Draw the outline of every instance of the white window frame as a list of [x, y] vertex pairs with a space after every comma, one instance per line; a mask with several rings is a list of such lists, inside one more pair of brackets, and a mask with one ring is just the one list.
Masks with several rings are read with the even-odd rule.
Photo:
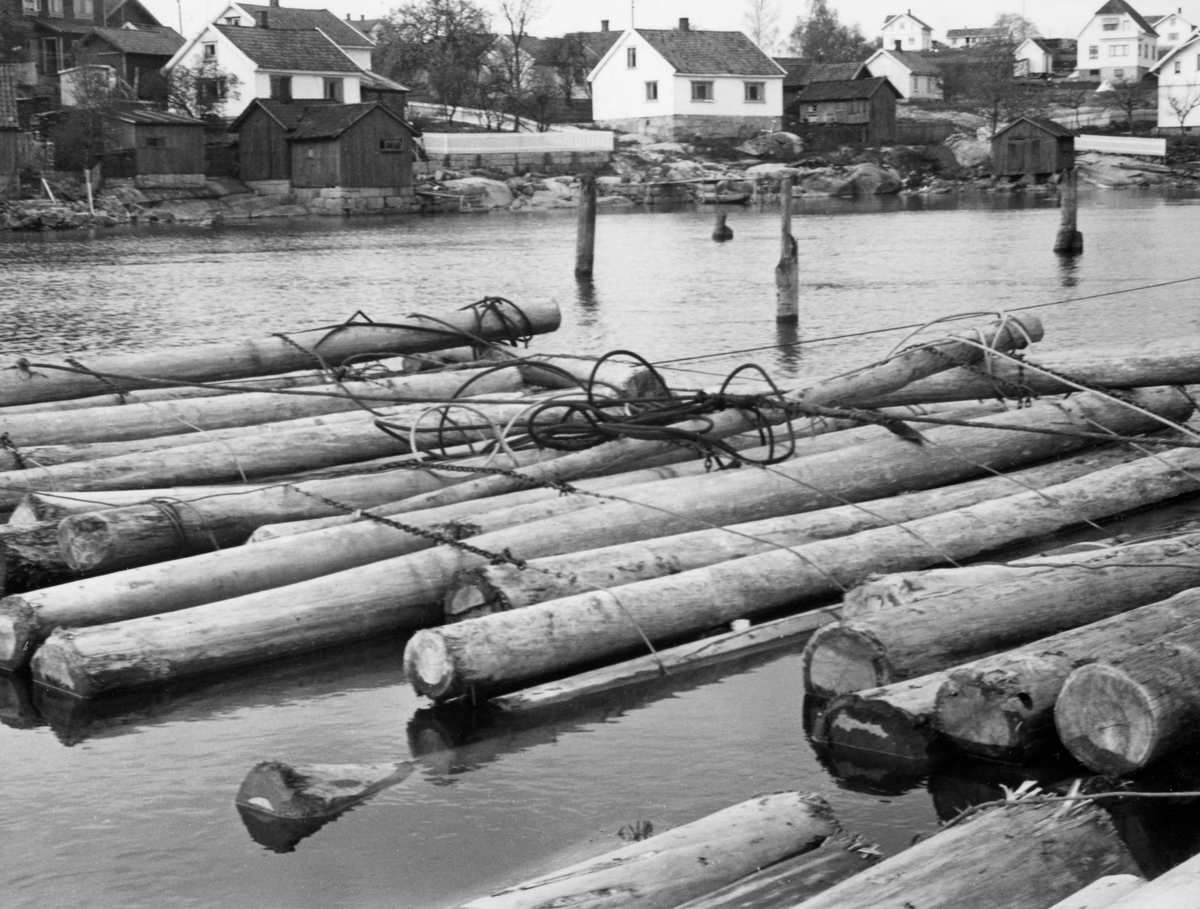
[[65, 15], [63, 0], [48, 0], [47, 5], [47, 12], [49, 16], [56, 18], [63, 18]]
[[1099, 56], [1099, 45], [1089, 45], [1089, 59], [1097, 59]]
[[711, 103], [715, 101], [715, 88], [713, 80], [693, 80], [691, 83], [691, 100], [694, 102], [707, 103]]
[[628, 47], [626, 50], [626, 65], [628, 69], [632, 69], [637, 68], [637, 47]]
[[202, 45], [202, 55], [204, 60], [215, 60], [217, 57], [217, 42], [204, 42]]
[[1109, 46], [1109, 57], [1128, 57], [1128, 45], [1124, 44], [1114, 44]]
[[659, 99], [658, 84], [657, 80], [645, 81], [645, 100], [648, 102], [657, 102]]
[[22, 0], [22, 12], [28, 15], [37, 15], [40, 11], [40, 0]]
[[[766, 103], [766, 82], [748, 81], [744, 83], [744, 99], [746, 103]], [[751, 97], [754, 93], [758, 97]]]
[[1174, 63], [1174, 73], [1182, 73], [1182, 65], [1181, 61], [1177, 60]]
[[75, 18], [83, 18], [92, 19], [94, 16], [94, 5], [93, 0], [75, 0], [74, 7], [74, 12]]

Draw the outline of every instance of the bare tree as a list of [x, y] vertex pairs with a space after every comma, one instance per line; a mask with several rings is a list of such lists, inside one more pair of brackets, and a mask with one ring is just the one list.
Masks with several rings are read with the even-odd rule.
[[223, 115], [226, 102], [239, 98], [240, 79], [234, 74], [222, 68], [214, 58], [205, 58], [190, 65], [179, 65], [165, 72], [167, 102], [171, 108], [201, 119], [219, 118]]
[[542, 12], [540, 0], [499, 0], [500, 15], [507, 27], [507, 32], [496, 45], [497, 64], [507, 86], [509, 107], [514, 116], [514, 131], [519, 131], [521, 124], [521, 109], [524, 103], [523, 96], [529, 88], [533, 69], [533, 57], [529, 51], [530, 39], [529, 28]]
[[1106, 104], [1110, 109], [1124, 112], [1129, 133], [1132, 133], [1134, 128], [1134, 115], [1136, 111], [1148, 106], [1153, 99], [1154, 87], [1145, 81], [1134, 81], [1122, 79], [1116, 79], [1110, 82], [1110, 90], [1104, 94]]
[[779, 12], [774, 0], [746, 0], [746, 8], [743, 19], [747, 34], [756, 45], [767, 54], [773, 54], [777, 49], [780, 37]]
[[1181, 132], [1185, 131], [1186, 121], [1190, 113], [1200, 105], [1200, 86], [1192, 85], [1183, 85], [1177, 87], [1183, 89], [1184, 93], [1171, 92], [1168, 88], [1167, 101], [1172, 111], [1179, 122]]
[[1095, 91], [1092, 83], [1065, 82], [1063, 92], [1058, 96], [1058, 101], [1061, 105], [1074, 111], [1075, 130], [1081, 129], [1081, 110], [1088, 102], [1094, 98]]
[[1008, 40], [1018, 45], [1027, 38], [1039, 36], [1038, 28], [1032, 21], [1015, 12], [999, 13], [994, 20], [994, 27], [1006, 28]]

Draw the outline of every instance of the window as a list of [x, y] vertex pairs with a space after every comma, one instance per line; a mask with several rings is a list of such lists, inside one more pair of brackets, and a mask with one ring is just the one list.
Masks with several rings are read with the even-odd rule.
[[60, 18], [64, 16], [64, 7], [63, 0], [48, 0], [48, 13], [50, 16]]
[[379, 139], [379, 151], [387, 153], [396, 153], [405, 151], [405, 144], [403, 138], [394, 138], [390, 139]]
[[1098, 57], [1098, 46], [1094, 45], [1089, 46], [1089, 58], [1094, 59]]
[[1179, 32], [1172, 32], [1167, 35], [1168, 41], [1173, 42], [1177, 42], [1179, 39]]
[[912, 44], [916, 43], [914, 37], [909, 36], [911, 37], [908, 37], [907, 42], [908, 44]]
[[1182, 69], [1181, 65], [1181, 61], [1174, 61], [1174, 73], [1181, 73]]
[[226, 78], [203, 78], [197, 80], [196, 87], [198, 103], [203, 107], [210, 107], [216, 105], [227, 98], [228, 92], [228, 86]]
[[637, 64], [637, 47], [631, 47], [626, 49], [627, 68], [636, 68]]
[[648, 101], [657, 101], [659, 97], [658, 92], [658, 81], [647, 81], [645, 84], [645, 99]]
[[808, 111], [810, 114], [814, 114], [818, 112], [818, 105], [814, 104], [810, 104], [808, 107]]
[[694, 101], [714, 101], [713, 88], [713, 82], [709, 81], [691, 81], [691, 99]]
[[215, 42], [207, 42], [202, 45], [202, 51], [204, 59], [215, 59], [217, 56], [217, 46]]
[[226, 25], [233, 26], [235, 27], [240, 26], [240, 16], [229, 16], [224, 19]]
[[94, 14], [93, 0], [75, 0], [74, 9], [75, 18], [92, 19]]
[[39, 11], [39, 0], [23, 0], [22, 7], [24, 14], [36, 15]]
[[164, 148], [166, 145], [164, 137], [158, 136], [144, 136], [142, 139], [142, 146], [148, 148]]
[[1109, 57], [1121, 57], [1128, 56], [1128, 45], [1121, 44], [1119, 45], [1114, 44], [1109, 46]]
[[761, 82], [744, 82], [745, 95], [744, 100], [747, 102], [752, 102], [761, 103], [765, 102], [765, 83]]
[[326, 100], [339, 102], [343, 102], [343, 80], [339, 78], [326, 78], [324, 81], [324, 92], [323, 96]]
[[1124, 69], [1119, 68], [1114, 70], [1114, 76], [1117, 78], [1123, 78], [1125, 74]]
[[287, 76], [272, 75], [269, 77], [270, 85], [270, 98], [274, 100], [287, 102], [292, 100], [292, 76]]
[[1116, 31], [1119, 26], [1119, 20], [1115, 18], [1102, 20], [1102, 29], [1105, 31]]

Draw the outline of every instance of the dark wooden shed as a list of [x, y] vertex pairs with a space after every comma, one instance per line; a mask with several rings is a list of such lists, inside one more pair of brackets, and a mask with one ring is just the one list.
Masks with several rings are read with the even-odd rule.
[[81, 60], [113, 66], [118, 75], [135, 94], [138, 99], [152, 101], [165, 106], [167, 99], [167, 81], [160, 71], [185, 42], [181, 36], [171, 28], [143, 26], [139, 28], [94, 28], [79, 44], [78, 55]]
[[133, 150], [135, 172], [140, 175], [175, 174], [203, 174], [205, 170], [205, 127], [202, 121], [184, 115], [149, 109], [130, 109], [117, 112], [111, 115], [115, 125], [114, 135], [116, 147], [122, 150]]
[[290, 137], [292, 183], [296, 188], [320, 188], [403, 187], [412, 185], [413, 138], [421, 134], [397, 113], [378, 101], [362, 104], [333, 105], [325, 107], [306, 107], [304, 116]]
[[1027, 174], [1037, 178], [1073, 168], [1074, 164], [1074, 133], [1059, 124], [1044, 118], [1034, 117], [1021, 117], [998, 132], [992, 141], [993, 172], [995, 176], [1022, 176]]
[[799, 123], [816, 126], [823, 125], [856, 126], [861, 127], [863, 143], [872, 144], [895, 140], [896, 131], [896, 103], [901, 94], [885, 76], [847, 81], [816, 82], [808, 84], [797, 96], [797, 118]]
[[15, 66], [0, 64], [0, 194], [16, 187], [19, 168], [19, 144], [21, 135], [18, 118], [17, 95], [17, 75]]
[[259, 98], [253, 100], [229, 128], [238, 138], [239, 177], [244, 181], [291, 180], [291, 164], [290, 135], [298, 127], [308, 107], [337, 103], [310, 101], [298, 103]]

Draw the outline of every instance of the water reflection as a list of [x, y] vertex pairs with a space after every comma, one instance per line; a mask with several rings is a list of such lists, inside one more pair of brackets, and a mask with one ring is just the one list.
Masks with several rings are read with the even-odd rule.
[[16, 674], [0, 671], [0, 723], [14, 729], [32, 729], [47, 725], [46, 721], [39, 710], [34, 706], [32, 694], [33, 686], [28, 674]]

